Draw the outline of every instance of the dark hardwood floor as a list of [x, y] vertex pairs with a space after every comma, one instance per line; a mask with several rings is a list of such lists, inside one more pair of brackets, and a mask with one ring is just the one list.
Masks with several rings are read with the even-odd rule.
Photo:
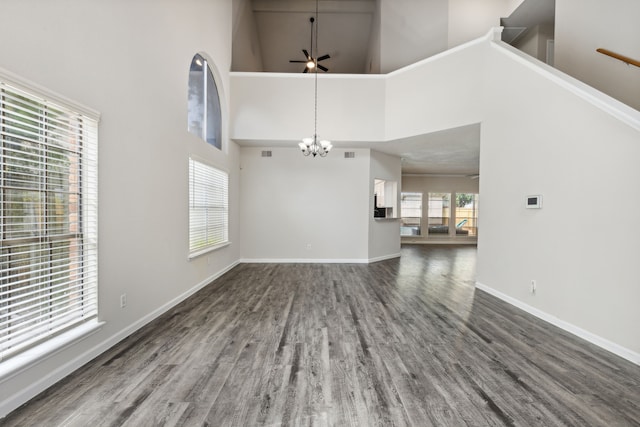
[[271, 264], [242, 264], [8, 416], [0, 424], [8, 426], [202, 426], [282, 426], [295, 425], [362, 426], [640, 426], [640, 367], [576, 338], [474, 288], [475, 247], [403, 246], [402, 258], [367, 265]]

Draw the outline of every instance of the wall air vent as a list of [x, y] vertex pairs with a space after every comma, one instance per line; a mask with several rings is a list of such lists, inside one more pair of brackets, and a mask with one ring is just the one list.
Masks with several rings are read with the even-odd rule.
[[348, 151], [344, 153], [344, 158], [355, 158], [355, 153], [356, 152]]
[[265, 150], [261, 152], [261, 157], [272, 157], [272, 151], [270, 150]]

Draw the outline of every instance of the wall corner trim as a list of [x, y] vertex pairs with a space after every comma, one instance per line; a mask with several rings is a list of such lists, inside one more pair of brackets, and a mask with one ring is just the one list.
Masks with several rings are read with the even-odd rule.
[[479, 282], [476, 282], [476, 288], [485, 292], [514, 306], [565, 331], [570, 333], [616, 355], [635, 364], [640, 366], [640, 354], [613, 342], [585, 330], [525, 303]]

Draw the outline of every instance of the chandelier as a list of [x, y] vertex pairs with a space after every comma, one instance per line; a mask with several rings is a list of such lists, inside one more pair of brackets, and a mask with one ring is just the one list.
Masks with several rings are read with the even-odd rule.
[[[310, 59], [307, 64], [307, 68], [314, 71], [314, 78], [314, 130], [313, 137], [306, 137], [298, 144], [304, 156], [312, 155], [314, 157], [319, 156], [324, 157], [328, 154], [332, 147], [331, 141], [325, 140], [319, 140], [317, 133], [317, 116], [318, 104], [317, 100], [318, 74], [318, 58], [313, 56], [313, 27], [312, 29], [311, 52]], [[317, 46], [318, 30], [318, 26], [317, 22], [318, 18], [318, 0], [316, 0], [315, 25], [315, 51], [318, 52]], [[314, 22], [313, 17], [311, 20], [312, 26]], [[324, 58], [329, 56], [327, 54]]]

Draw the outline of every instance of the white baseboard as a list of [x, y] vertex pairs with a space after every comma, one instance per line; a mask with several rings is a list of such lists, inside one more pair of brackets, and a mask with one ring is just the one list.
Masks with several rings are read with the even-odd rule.
[[275, 264], [298, 263], [321, 264], [366, 264], [400, 257], [401, 253], [396, 253], [368, 259], [301, 259], [297, 258], [293, 259], [292, 258], [270, 259], [255, 259], [245, 258], [240, 260], [240, 263], [266, 263]]
[[333, 264], [358, 264], [367, 263], [370, 261], [367, 259], [296, 259], [283, 258], [273, 259], [256, 259], [246, 258], [240, 260], [240, 263], [270, 263], [277, 264], [294, 263]]
[[368, 261], [368, 263], [380, 262], [381, 261], [397, 258], [398, 258], [402, 255], [399, 253], [395, 253], [397, 254], [392, 254], [380, 256], [379, 257], [371, 258]]
[[64, 364], [28, 386], [14, 394], [0, 403], [0, 419], [5, 417], [9, 413], [79, 368], [118, 343], [122, 340], [147, 324], [186, 299], [201, 289], [239, 264], [238, 260], [222, 270], [214, 274], [152, 312], [88, 350]]
[[403, 239], [400, 244], [406, 245], [410, 245], [414, 244], [419, 245], [477, 245], [477, 240], [417, 240]]
[[536, 308], [524, 303], [523, 302], [476, 281], [476, 288], [486, 292], [526, 312], [566, 331], [595, 345], [604, 349], [635, 364], [640, 366], [640, 354], [574, 325]]

